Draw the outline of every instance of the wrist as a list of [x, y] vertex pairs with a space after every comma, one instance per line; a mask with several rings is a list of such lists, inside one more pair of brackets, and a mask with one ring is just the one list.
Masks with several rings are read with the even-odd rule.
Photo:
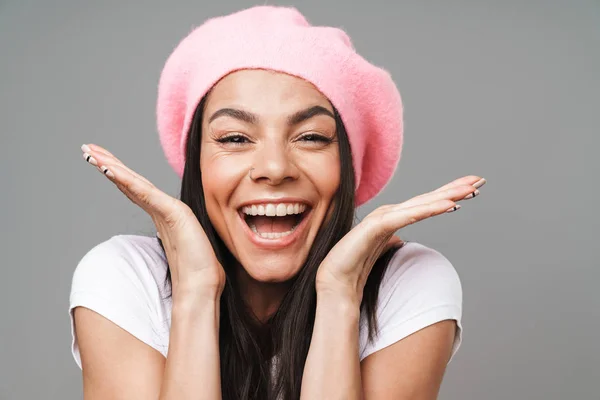
[[335, 318], [339, 317], [348, 320], [357, 320], [360, 315], [361, 298], [351, 291], [346, 291], [334, 290], [322, 288], [323, 289], [317, 291], [317, 313], [331, 316]]
[[224, 288], [224, 284], [219, 284], [215, 282], [212, 282], [206, 279], [198, 278], [186, 277], [186, 279], [178, 281], [172, 281], [172, 292], [174, 300], [176, 296], [180, 298], [201, 298], [219, 300]]
[[193, 301], [190, 299], [180, 300], [176, 301], [174, 300], [171, 313], [171, 327], [178, 327], [185, 330], [206, 329], [218, 329], [220, 317], [220, 305], [214, 301], [208, 300], [203, 300]]
[[173, 310], [177, 310], [181, 312], [189, 312], [202, 311], [214, 309], [218, 309], [220, 306], [220, 297], [222, 292], [214, 288], [200, 287], [179, 287], [172, 291], [173, 306]]
[[317, 298], [320, 298], [327, 302], [338, 302], [342, 305], [350, 305], [360, 307], [363, 291], [356, 286], [345, 285], [340, 283], [334, 283], [318, 282], [316, 285]]

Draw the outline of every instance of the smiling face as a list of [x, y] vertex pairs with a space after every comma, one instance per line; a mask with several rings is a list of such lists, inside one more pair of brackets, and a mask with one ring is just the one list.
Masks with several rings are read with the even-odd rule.
[[340, 181], [340, 161], [334, 112], [329, 100], [307, 81], [286, 74], [262, 70], [240, 70], [227, 75], [214, 86], [207, 98], [203, 115], [200, 160], [203, 187], [207, 211], [212, 224], [223, 241], [251, 278], [261, 282], [284, 282], [296, 275], [304, 263], [315, 238], [328, 212]]

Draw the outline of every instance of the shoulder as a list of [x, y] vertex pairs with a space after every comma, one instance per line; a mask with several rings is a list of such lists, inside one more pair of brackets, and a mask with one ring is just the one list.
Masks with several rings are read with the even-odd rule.
[[361, 360], [370, 354], [387, 346], [429, 325], [447, 319], [454, 319], [457, 323], [457, 331], [452, 356], [456, 353], [462, 341], [462, 287], [458, 273], [450, 261], [440, 252], [423, 244], [410, 241], [398, 250], [390, 260], [380, 285], [377, 307], [378, 334], [372, 343], [367, 343], [366, 334], [366, 320], [361, 324]]
[[89, 290], [88, 282], [92, 281], [96, 283], [114, 281], [114, 285], [121, 283], [140, 287], [140, 285], [152, 287], [162, 283], [166, 277], [167, 263], [164, 255], [156, 238], [138, 235], [116, 235], [92, 247], [80, 260], [74, 271], [72, 285], [72, 293], [82, 289]]
[[379, 293], [391, 294], [391, 292], [402, 292], [409, 299], [411, 295], [428, 296], [433, 301], [437, 301], [441, 304], [449, 302], [453, 303], [462, 298], [462, 289], [459, 276], [453, 265], [441, 252], [418, 242], [408, 242], [395, 253], [391, 260], [383, 277]]
[[90, 248], [78, 263], [73, 274], [69, 299], [69, 314], [71, 319], [72, 343], [72, 352], [79, 366], [80, 362], [76, 333], [74, 327], [74, 309], [79, 306], [88, 308], [102, 315], [141, 340], [162, 352], [161, 344], [165, 329], [164, 301], [169, 293], [166, 284], [167, 263], [157, 238], [137, 235], [116, 235]]

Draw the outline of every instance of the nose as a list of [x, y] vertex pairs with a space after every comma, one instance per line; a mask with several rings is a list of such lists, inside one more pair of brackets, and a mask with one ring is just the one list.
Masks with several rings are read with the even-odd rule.
[[298, 169], [292, 157], [285, 144], [277, 140], [268, 140], [256, 149], [254, 153], [252, 168], [249, 175], [254, 182], [264, 182], [273, 186], [278, 185], [286, 181], [291, 181], [298, 178]]

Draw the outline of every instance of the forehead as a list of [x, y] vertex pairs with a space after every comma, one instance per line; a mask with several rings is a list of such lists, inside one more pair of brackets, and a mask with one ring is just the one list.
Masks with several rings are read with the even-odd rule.
[[333, 109], [328, 99], [311, 83], [301, 78], [280, 72], [256, 69], [248, 69], [233, 72], [227, 75], [214, 85], [207, 99], [206, 106], [206, 111], [215, 110], [222, 107], [234, 105], [258, 112], [273, 111], [284, 112], [288, 111], [293, 112], [302, 107], [309, 105], [321, 105], [333, 112]]

